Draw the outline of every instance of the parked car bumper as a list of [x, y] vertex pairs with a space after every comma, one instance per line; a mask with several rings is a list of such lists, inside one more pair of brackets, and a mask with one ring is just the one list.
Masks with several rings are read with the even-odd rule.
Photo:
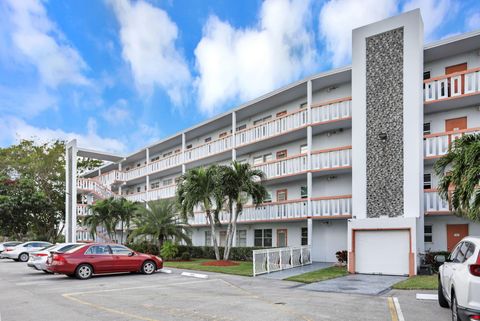
[[461, 321], [470, 321], [472, 316], [480, 316], [480, 310], [475, 309], [471, 309], [459, 306], [458, 308], [458, 312], [459, 318]]
[[38, 263], [36, 262], [29, 262], [31, 261], [27, 262], [27, 266], [33, 268], [37, 270], [46, 270], [46, 268], [45, 264], [43, 264], [39, 262]]
[[4, 252], [1, 255], [2, 258], [14, 259], [18, 259], [18, 255], [20, 255], [16, 253]]

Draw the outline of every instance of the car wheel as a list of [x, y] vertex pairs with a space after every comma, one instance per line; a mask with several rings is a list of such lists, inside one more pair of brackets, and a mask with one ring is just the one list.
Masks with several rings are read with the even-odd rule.
[[458, 318], [458, 309], [456, 297], [454, 292], [452, 292], [451, 302], [452, 320], [453, 321], [457, 321], [461, 320]]
[[29, 254], [27, 253], [21, 253], [19, 256], [19, 261], [23, 262], [27, 262], [29, 258]]
[[42, 270], [44, 273], [49, 274], [55, 274], [53, 272], [46, 270]]
[[142, 266], [141, 271], [144, 274], [148, 275], [153, 274], [156, 270], [156, 264], [152, 261], [145, 261]]
[[87, 279], [91, 277], [93, 273], [93, 269], [91, 265], [87, 264], [80, 264], [77, 268], [75, 274], [76, 278], [84, 280]]
[[444, 308], [448, 308], [449, 306], [448, 302], [444, 295], [443, 291], [443, 287], [442, 285], [440, 275], [438, 278], [438, 302], [440, 306]]
[[72, 278], [76, 277], [76, 275], [74, 274], [65, 274], [69, 277]]

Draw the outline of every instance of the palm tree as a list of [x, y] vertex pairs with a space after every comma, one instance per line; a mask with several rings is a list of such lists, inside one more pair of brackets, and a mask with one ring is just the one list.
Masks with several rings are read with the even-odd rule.
[[130, 230], [130, 226], [132, 219], [138, 208], [139, 204], [135, 202], [130, 201], [124, 198], [119, 198], [121, 199], [116, 199], [113, 203], [114, 206], [112, 215], [117, 219], [115, 225], [117, 225], [119, 221], [121, 225], [121, 235], [120, 242], [123, 243], [124, 239], [124, 235], [125, 227], [128, 232]]
[[151, 201], [137, 208], [136, 215], [133, 219], [133, 221], [136, 227], [130, 235], [129, 238], [131, 240], [136, 237], [141, 236], [150, 236], [157, 241], [160, 248], [167, 239], [173, 238], [177, 241], [182, 240], [191, 245], [191, 240], [187, 232], [189, 229], [189, 225], [179, 218], [175, 206], [175, 202], [171, 200], [163, 199], [156, 201]]
[[219, 166], [219, 175], [216, 176], [217, 180], [217, 185], [222, 191], [226, 201], [229, 214], [229, 219], [226, 236], [226, 243], [224, 253], [224, 260], [228, 260], [236, 228], [238, 216], [242, 213], [244, 205], [251, 199], [255, 207], [264, 202], [267, 196], [266, 188], [261, 183], [266, 176], [261, 170], [253, 169], [250, 164], [233, 161], [231, 166]]
[[206, 168], [196, 168], [188, 170], [187, 172], [180, 177], [177, 187], [177, 201], [180, 213], [185, 219], [189, 216], [194, 216], [194, 210], [197, 206], [201, 206], [205, 212], [211, 229], [211, 235], [213, 242], [216, 259], [220, 261], [220, 255], [216, 236], [215, 223], [216, 219], [214, 219], [218, 214], [220, 209], [218, 207], [214, 197], [216, 192], [215, 186], [217, 182], [216, 178], [218, 174], [218, 168], [216, 165], [212, 165]]
[[93, 204], [88, 206], [92, 213], [85, 218], [85, 223], [89, 228], [91, 236], [95, 237], [97, 233], [97, 228], [102, 225], [106, 230], [109, 238], [112, 239], [115, 232], [115, 228], [117, 220], [114, 214], [113, 208], [115, 207], [115, 200], [112, 196], [111, 198], [100, 200]]
[[470, 134], [462, 137], [454, 141], [450, 146], [447, 154], [438, 160], [434, 166], [436, 175], [440, 177], [439, 190], [441, 197], [449, 201], [456, 214], [474, 220], [480, 220], [480, 190], [478, 187], [480, 180], [480, 134]]

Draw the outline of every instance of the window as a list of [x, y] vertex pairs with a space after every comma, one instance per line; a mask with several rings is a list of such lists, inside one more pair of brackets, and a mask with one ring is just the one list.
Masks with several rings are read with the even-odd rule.
[[163, 186], [165, 186], [172, 185], [173, 181], [171, 177], [170, 179], [167, 179], [163, 180]]
[[108, 245], [96, 245], [88, 248], [88, 250], [84, 253], [87, 255], [109, 255], [111, 254]]
[[308, 228], [304, 227], [302, 228], [301, 229], [301, 245], [308, 245]]
[[301, 186], [300, 189], [300, 194], [302, 199], [308, 198], [308, 190], [307, 186]]
[[287, 112], [285, 109], [284, 111], [278, 112], [276, 115], [277, 119], [279, 117], [285, 116], [287, 113]]
[[241, 247], [246, 247], [247, 230], [237, 230], [236, 237], [237, 238], [236, 242], [236, 246]]
[[426, 80], [431, 78], [431, 72], [429, 71], [425, 71], [423, 74], [423, 80]]
[[270, 154], [265, 154], [264, 157], [264, 162], [267, 162], [273, 160], [273, 156], [270, 152]]
[[128, 255], [133, 252], [125, 246], [117, 245], [111, 245], [110, 247], [112, 251], [112, 254], [117, 255]]
[[181, 149], [177, 149], [173, 152], [176, 154], [181, 152]]
[[468, 258], [466, 257], [469, 247], [470, 243], [468, 242], [463, 242], [459, 244], [455, 250], [455, 252], [453, 258], [453, 262], [458, 263], [463, 263]]
[[431, 125], [428, 121], [428, 123], [424, 123], [423, 126], [424, 135], [432, 134], [431, 133]]
[[256, 156], [258, 157], [254, 157], [253, 162], [254, 165], [258, 165], [263, 163], [263, 156]]
[[210, 241], [212, 240], [211, 237], [211, 231], [205, 231], [205, 246], [211, 246], [212, 242]]
[[211, 137], [208, 137], [204, 139], [204, 142], [207, 143], [211, 141], [212, 140]]
[[141, 192], [141, 187], [137, 187], [137, 192]]
[[304, 102], [300, 104], [300, 109], [306, 108], [307, 106], [307, 102]]
[[468, 242], [469, 244], [469, 246], [465, 255], [465, 260], [467, 260], [472, 256], [475, 251], [475, 245], [472, 243]]
[[432, 226], [430, 225], [425, 225], [424, 228], [424, 242], [428, 243], [432, 243], [433, 242], [432, 231]]
[[432, 187], [431, 178], [431, 174], [427, 173], [428, 174], [424, 174], [424, 189], [431, 189]]
[[130, 167], [126, 167], [126, 169], [124, 170], [129, 171], [130, 169]]
[[224, 137], [228, 135], [228, 132], [223, 132], [219, 134], [219, 138], [220, 138]]
[[272, 201], [272, 196], [271, 192], [267, 191], [267, 194], [264, 200], [264, 203], [271, 203]]
[[244, 124], [239, 126], [236, 128], [236, 131], [240, 131], [245, 129], [248, 127], [246, 126], [248, 125]]
[[282, 151], [278, 151], [276, 154], [276, 158], [279, 159], [286, 158], [287, 156], [287, 150], [280, 150]]
[[282, 190], [277, 190], [277, 201], [279, 202], [288, 200], [287, 199], [287, 189], [280, 189]]
[[186, 146], [186, 149], [191, 149], [192, 148], [192, 144], [190, 144]]
[[159, 160], [159, 156], [157, 156], [153, 158], [152, 157], [151, 162], [153, 162]]
[[271, 115], [255, 120], [254, 122], [254, 126], [262, 123], [267, 121], [271, 119], [273, 117]]
[[167, 157], [171, 155], [172, 155], [172, 151], [166, 153], [165, 154], [164, 152], [163, 157]]
[[159, 188], [159, 182], [154, 182], [156, 183], [151, 183], [151, 189]]
[[300, 146], [300, 153], [302, 154], [306, 154], [308, 151], [308, 145], [306, 144], [304, 144]]
[[254, 246], [259, 247], [271, 247], [272, 245], [272, 229], [255, 229], [254, 232]]

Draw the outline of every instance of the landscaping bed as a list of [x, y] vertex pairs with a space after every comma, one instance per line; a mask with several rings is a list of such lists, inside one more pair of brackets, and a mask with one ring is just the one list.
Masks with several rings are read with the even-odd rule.
[[219, 261], [208, 259], [193, 259], [190, 261], [176, 261], [164, 262], [164, 266], [167, 267], [203, 271], [230, 274], [246, 276], [252, 276], [253, 267], [251, 262], [227, 261]]
[[394, 289], [413, 290], [438, 290], [438, 274], [432, 275], [419, 275], [411, 277], [392, 286]]
[[295, 276], [289, 277], [284, 280], [306, 283], [310, 283], [322, 281], [335, 278], [344, 276], [348, 274], [346, 267], [340, 266], [334, 266], [326, 268], [320, 269], [316, 271], [309, 272]]

